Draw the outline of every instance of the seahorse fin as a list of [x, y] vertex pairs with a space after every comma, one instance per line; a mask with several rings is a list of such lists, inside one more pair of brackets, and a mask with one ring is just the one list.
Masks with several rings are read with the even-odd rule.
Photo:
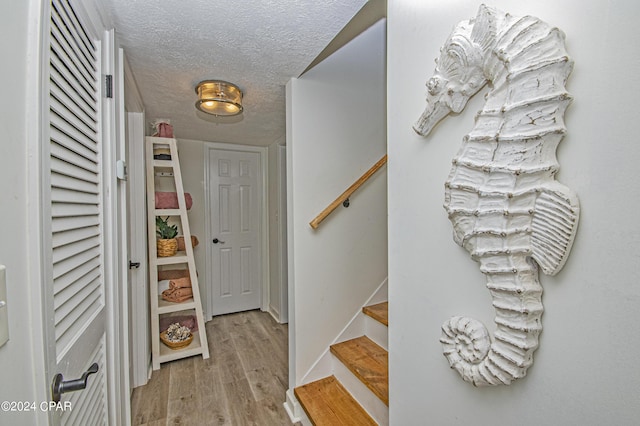
[[556, 181], [555, 181], [543, 188], [535, 203], [532, 224], [532, 256], [546, 275], [555, 275], [562, 269], [571, 249], [576, 234], [579, 216], [579, 202], [577, 196], [568, 188]]

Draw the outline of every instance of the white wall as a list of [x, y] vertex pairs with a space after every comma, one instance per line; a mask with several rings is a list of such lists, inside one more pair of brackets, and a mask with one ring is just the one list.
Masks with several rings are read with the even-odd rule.
[[637, 424], [640, 414], [638, 354], [640, 350], [640, 334], [636, 326], [640, 301], [640, 259], [637, 245], [640, 240], [638, 166], [640, 158], [637, 129], [640, 82], [640, 48], [637, 25], [640, 3], [629, 0], [600, 1], [546, 0], [531, 2], [496, 0], [490, 4], [516, 15], [531, 14], [559, 27], [567, 34], [567, 48], [576, 63], [567, 88], [575, 98], [566, 115], [567, 134], [557, 151], [561, 167], [558, 179], [577, 192], [581, 203], [581, 220], [573, 251], [563, 271], [554, 277], [541, 275], [545, 310], [540, 345], [527, 376], [508, 387], [474, 388], [449, 369], [439, 341], [441, 323], [456, 314], [476, 317], [493, 329], [493, 307], [482, 275], [467, 253], [453, 242], [451, 227], [443, 208], [444, 182], [463, 137], [473, 126], [473, 117], [483, 104], [482, 94], [473, 99], [462, 114], [446, 118], [427, 139], [416, 135], [411, 127], [424, 108], [425, 81], [433, 73], [434, 60], [455, 23], [474, 16], [481, 1], [464, 0], [431, 2], [400, 0], [388, 0], [389, 271], [390, 293], [390, 424], [408, 425], [423, 421], [436, 425], [476, 424], [565, 425]]
[[314, 231], [308, 223], [386, 153], [384, 97], [384, 54], [385, 22], [380, 21], [299, 79], [292, 79], [288, 85], [287, 162], [289, 255], [290, 383], [293, 387], [367, 299], [387, 276], [386, 233], [386, 168], [382, 169], [352, 197], [349, 209], [340, 207]]
[[[29, 236], [28, 222], [33, 213], [27, 205], [30, 167], [37, 167], [33, 161], [28, 164], [28, 152], [31, 142], [36, 143], [34, 131], [37, 127], [33, 122], [38, 93], [35, 87], [38, 60], [35, 48], [37, 44], [39, 15], [39, 1], [0, 2], [0, 48], [5, 66], [0, 67], [0, 80], [5, 82], [0, 99], [0, 127], [2, 131], [2, 153], [0, 157], [0, 220], [2, 232], [2, 242], [0, 246], [0, 264], [6, 266], [9, 331], [10, 340], [0, 348], [0, 367], [2, 374], [0, 389], [0, 401], [42, 401], [44, 397], [43, 357], [41, 353], [33, 354], [32, 340], [42, 342], [39, 291], [39, 279], [30, 275]], [[36, 423], [38, 417], [46, 419], [46, 412], [2, 412], [0, 414], [0, 424], [31, 425]]]

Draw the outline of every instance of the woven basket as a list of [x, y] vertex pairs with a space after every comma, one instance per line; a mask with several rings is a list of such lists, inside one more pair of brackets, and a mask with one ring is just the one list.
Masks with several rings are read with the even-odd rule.
[[168, 257], [172, 256], [176, 254], [178, 245], [177, 241], [174, 237], [173, 239], [157, 239], [157, 253], [158, 257]]
[[183, 341], [178, 342], [174, 342], [170, 341], [166, 338], [167, 332], [165, 331], [160, 334], [160, 338], [163, 343], [167, 346], [172, 349], [178, 349], [183, 348], [189, 345], [192, 341], [194, 337], [191, 333], [190, 337]]

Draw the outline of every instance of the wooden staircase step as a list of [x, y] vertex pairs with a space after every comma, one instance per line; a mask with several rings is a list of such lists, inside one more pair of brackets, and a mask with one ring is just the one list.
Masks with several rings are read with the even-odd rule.
[[330, 346], [331, 352], [360, 380], [381, 400], [388, 406], [388, 352], [365, 336], [357, 338]]
[[378, 321], [388, 327], [388, 302], [384, 302], [377, 304], [363, 307], [363, 313]]
[[357, 402], [353, 398], [334, 376], [329, 377], [295, 388], [294, 391], [296, 397], [302, 406], [310, 421], [316, 426], [327, 426], [346, 425], [355, 426], [378, 425]]

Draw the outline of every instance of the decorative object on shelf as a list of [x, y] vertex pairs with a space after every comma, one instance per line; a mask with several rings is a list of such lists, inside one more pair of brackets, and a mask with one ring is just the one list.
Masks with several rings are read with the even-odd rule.
[[153, 136], [157, 137], [170, 138], [174, 138], [173, 128], [168, 119], [156, 119], [152, 124], [154, 131]]
[[[178, 236], [177, 239], [178, 247], [178, 251], [185, 251], [186, 249], [185, 243], [184, 236]], [[199, 243], [199, 241], [197, 237], [193, 235], [191, 237], [192, 247], [196, 247]]]
[[189, 328], [192, 333], [198, 330], [197, 320], [195, 315], [172, 315], [168, 316], [161, 316], [159, 320], [159, 328], [160, 332], [166, 331], [170, 325], [177, 322], [181, 325]]
[[198, 96], [198, 99], [195, 104], [196, 108], [202, 112], [216, 116], [233, 116], [239, 114], [243, 111], [242, 101], [243, 93], [236, 85], [222, 80], [207, 80], [198, 83], [195, 90]]
[[177, 252], [178, 243], [176, 238], [177, 232], [177, 225], [169, 225], [168, 222], [169, 217], [168, 216], [164, 219], [158, 216], [156, 219], [157, 248], [158, 257], [167, 257], [175, 255]]
[[153, 150], [153, 159], [156, 160], [163, 160], [167, 161], [171, 160], [171, 157], [170, 150], [165, 148], [158, 148]]
[[172, 349], [179, 349], [185, 347], [189, 345], [193, 339], [193, 335], [188, 327], [182, 325], [178, 322], [169, 325], [166, 331], [164, 331], [160, 334], [160, 338], [163, 343], [167, 346]]
[[572, 98], [564, 87], [573, 65], [565, 49], [563, 32], [532, 16], [518, 17], [481, 5], [476, 18], [458, 23], [441, 50], [433, 77], [428, 81], [427, 107], [414, 126], [414, 130], [425, 137], [438, 122], [451, 112], [460, 113], [469, 99], [487, 83], [492, 83], [484, 107], [476, 117], [475, 127], [464, 139], [445, 185], [445, 206], [454, 231], [454, 241], [467, 250], [480, 265], [493, 299], [497, 327], [493, 341], [482, 323], [467, 317], [453, 317], [442, 326], [443, 351], [451, 366], [467, 381], [477, 386], [508, 384], [524, 376], [533, 362], [533, 353], [538, 346], [543, 309], [538, 270], [550, 275], [558, 273], [567, 259], [576, 233], [579, 215], [578, 199], [574, 192], [554, 179], [559, 167], [556, 156], [556, 148], [566, 132], [563, 115]]
[[189, 277], [190, 275], [188, 269], [167, 269], [157, 271], [158, 281], [165, 280], [172, 280], [178, 278]]
[[[160, 192], [156, 191], [154, 195], [155, 199], [155, 209], [179, 209], [178, 196], [176, 192]], [[193, 202], [192, 197], [190, 193], [184, 193], [184, 197], [187, 210], [191, 209]]]
[[170, 280], [168, 288], [161, 293], [162, 299], [170, 302], [179, 303], [192, 298], [193, 296], [191, 282], [189, 277], [185, 277], [181, 278], [177, 278]]

